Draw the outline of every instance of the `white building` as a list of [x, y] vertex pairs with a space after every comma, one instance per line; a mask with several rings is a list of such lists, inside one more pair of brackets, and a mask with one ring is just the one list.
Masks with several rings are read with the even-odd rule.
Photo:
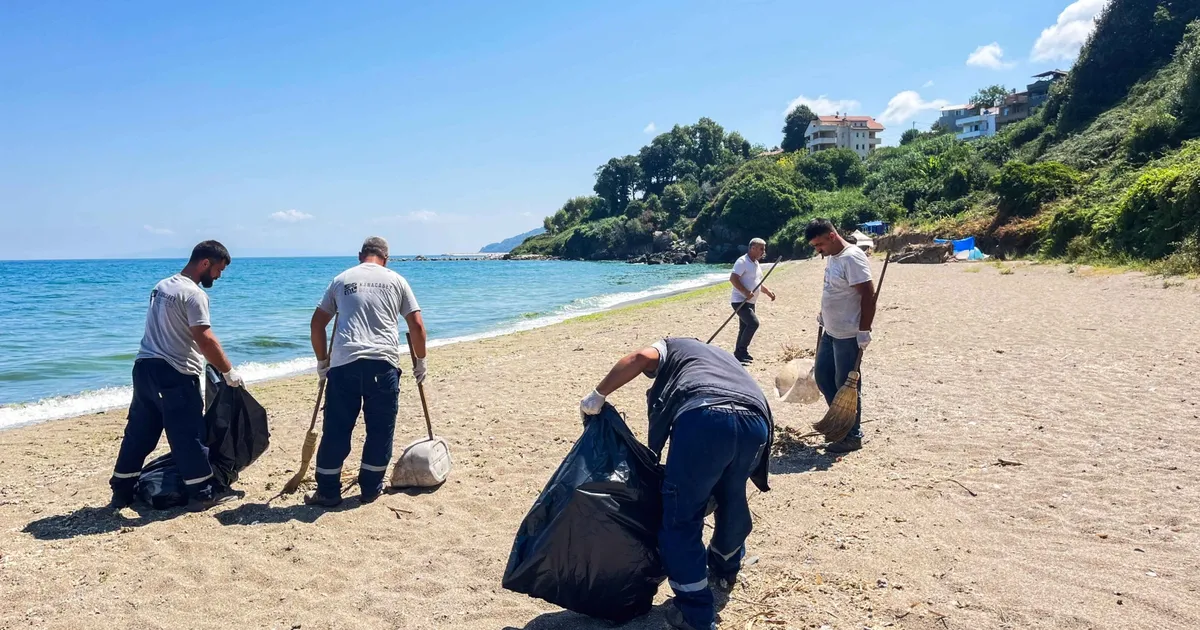
[[835, 115], [833, 116], [820, 116], [812, 121], [806, 131], [807, 146], [810, 154], [820, 151], [835, 148], [847, 148], [853, 150], [863, 159], [869, 156], [882, 141], [879, 135], [886, 128], [870, 116], [857, 116]]
[[962, 118], [957, 119], [956, 123], [958, 130], [956, 137], [960, 140], [972, 140], [978, 138], [995, 136], [998, 130], [997, 118], [1000, 114], [1000, 108], [980, 108], [976, 114]]

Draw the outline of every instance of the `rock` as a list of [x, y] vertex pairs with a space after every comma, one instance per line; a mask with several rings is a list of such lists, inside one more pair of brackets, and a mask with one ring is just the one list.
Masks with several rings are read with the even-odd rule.
[[941, 264], [949, 260], [953, 252], [953, 246], [949, 243], [941, 244], [936, 243], [921, 245], [907, 245], [897, 254], [893, 255], [892, 262], [904, 264]]
[[676, 239], [674, 235], [669, 231], [657, 231], [653, 233], [653, 251], [656, 253], [671, 250]]
[[705, 252], [709, 249], [709, 245], [701, 236], [697, 236], [694, 243], [694, 248], [697, 253], [701, 253]]

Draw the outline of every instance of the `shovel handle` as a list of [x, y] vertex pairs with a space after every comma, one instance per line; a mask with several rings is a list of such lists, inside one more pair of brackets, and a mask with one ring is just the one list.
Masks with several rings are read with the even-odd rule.
[[[434, 436], [432, 431], [430, 415], [422, 382], [418, 382], [417, 386], [426, 424], [428, 439], [433, 440]], [[415, 367], [417, 358], [412, 345], [410, 333], [406, 333], [406, 340], [409, 349], [410, 357]]]

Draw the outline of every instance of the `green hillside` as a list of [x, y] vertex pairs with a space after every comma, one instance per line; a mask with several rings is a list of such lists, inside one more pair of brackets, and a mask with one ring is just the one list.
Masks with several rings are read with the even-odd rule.
[[546, 220], [547, 233], [528, 240], [514, 251], [584, 259], [621, 259], [650, 252], [671, 238], [691, 242], [698, 236], [708, 242], [708, 261], [729, 262], [752, 236], [765, 237], [774, 253], [796, 258], [811, 254], [802, 236], [804, 223], [817, 216], [829, 217], [845, 229], [877, 217], [904, 229], [933, 232], [943, 236], [975, 235], [985, 252], [1002, 255], [1032, 254], [1078, 260], [1100, 259], [1150, 263], [1168, 274], [1200, 272], [1200, 2], [1176, 0], [1113, 0], [1099, 18], [1097, 27], [1068, 76], [1054, 86], [1049, 101], [1030, 118], [1006, 128], [995, 137], [964, 143], [945, 133], [906, 134], [903, 146], [879, 149], [863, 163], [849, 150], [822, 151], [810, 157], [795, 135], [812, 115], [804, 107], [789, 116], [784, 152], [769, 153], [706, 118], [658, 136], [637, 154], [611, 160], [597, 171], [593, 196], [574, 198]]

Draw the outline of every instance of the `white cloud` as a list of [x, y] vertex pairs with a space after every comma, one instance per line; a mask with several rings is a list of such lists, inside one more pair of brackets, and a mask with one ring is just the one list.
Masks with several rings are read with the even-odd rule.
[[648, 134], [653, 134], [656, 130], [656, 124], [652, 121], [643, 129], [643, 133]]
[[270, 220], [292, 223], [314, 219], [313, 215], [293, 209], [283, 211], [278, 211], [269, 215]]
[[1005, 69], [1013, 67], [1016, 64], [1003, 61], [1004, 52], [1001, 46], [996, 42], [978, 47], [967, 59], [966, 65], [994, 69]]
[[522, 218], [523, 217], [533, 217], [533, 213], [528, 211], [526, 211], [521, 213]]
[[170, 229], [166, 228], [161, 228], [152, 226], [147, 224], [143, 226], [146, 231], [153, 234], [160, 235], [173, 235], [174, 231]]
[[1095, 19], [1107, 4], [1109, 0], [1076, 0], [1061, 12], [1055, 24], [1043, 30], [1035, 44], [1031, 53], [1031, 60], [1036, 62], [1073, 61], [1095, 26]]
[[924, 83], [922, 87], [925, 88], [933, 87], [935, 83], [934, 82], [933, 80], [930, 80], [925, 83]]
[[784, 112], [785, 116], [800, 105], [805, 105], [818, 115], [833, 115], [837, 113], [847, 113], [859, 110], [862, 106], [858, 101], [850, 99], [834, 100], [822, 95], [814, 99], [801, 95], [790, 102]]
[[908, 122], [923, 111], [938, 110], [951, 104], [946, 100], [938, 99], [930, 101], [924, 101], [918, 92], [909, 90], [899, 93], [890, 100], [885, 111], [877, 117], [879, 121], [886, 124], [896, 124]]
[[442, 214], [426, 209], [420, 209], [403, 214], [381, 217], [373, 220], [373, 223], [413, 223], [434, 224], [457, 223], [464, 219], [458, 215], [452, 214]]

